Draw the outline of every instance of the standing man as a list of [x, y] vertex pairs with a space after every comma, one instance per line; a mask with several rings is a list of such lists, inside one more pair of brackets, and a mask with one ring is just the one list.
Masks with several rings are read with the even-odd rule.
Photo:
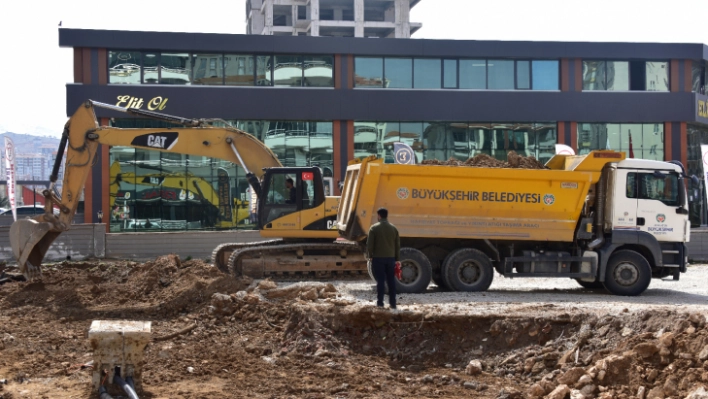
[[395, 265], [399, 264], [400, 252], [400, 240], [398, 231], [395, 226], [389, 223], [387, 219], [388, 211], [384, 208], [380, 208], [377, 212], [378, 223], [371, 226], [367, 240], [367, 254], [372, 263], [372, 271], [377, 282], [377, 306], [384, 307], [383, 301], [385, 292], [385, 286], [388, 285], [389, 293], [389, 301], [391, 309], [396, 309], [396, 290]]

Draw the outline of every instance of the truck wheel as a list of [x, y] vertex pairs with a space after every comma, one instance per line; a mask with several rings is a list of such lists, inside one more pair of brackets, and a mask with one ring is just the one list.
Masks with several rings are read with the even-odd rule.
[[420, 293], [425, 291], [430, 283], [432, 274], [432, 267], [428, 258], [419, 250], [412, 248], [400, 248], [400, 254], [401, 270], [402, 278], [396, 281], [396, 290], [400, 293]]
[[579, 285], [587, 289], [595, 290], [600, 289], [604, 289], [604, 286], [601, 282], [597, 281], [590, 282], [584, 281], [580, 279], [575, 279]]
[[493, 266], [487, 255], [478, 250], [469, 248], [464, 248], [452, 252], [445, 260], [443, 266], [443, 274], [445, 281], [451, 290], [471, 292], [486, 291], [492, 283], [494, 272]]
[[610, 257], [607, 267], [604, 285], [607, 290], [614, 295], [629, 296], [635, 296], [644, 292], [649, 286], [651, 279], [651, 269], [647, 260], [640, 254], [631, 250], [622, 250], [616, 252]]

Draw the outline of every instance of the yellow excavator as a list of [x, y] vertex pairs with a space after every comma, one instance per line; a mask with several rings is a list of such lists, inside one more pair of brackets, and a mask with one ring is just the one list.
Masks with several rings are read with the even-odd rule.
[[[114, 161], [110, 168], [110, 199], [109, 204], [112, 210], [116, 205], [125, 205], [129, 203], [138, 203], [142, 201], [152, 201], [157, 197], [163, 197], [167, 194], [174, 199], [182, 198], [202, 205], [205, 222], [202, 226], [220, 229], [232, 228], [248, 220], [250, 215], [249, 202], [230, 197], [230, 193], [226, 193], [226, 198], [222, 197], [212, 184], [203, 178], [187, 173], [173, 173], [162, 171], [155, 173], [137, 175], [133, 172], [121, 172], [120, 162]], [[125, 190], [122, 183], [134, 186], [136, 190]], [[221, 184], [222, 173], [226, 172], [219, 169], [219, 183]]]
[[[337, 242], [336, 220], [339, 197], [325, 197], [322, 171], [317, 167], [283, 167], [275, 154], [254, 136], [234, 128], [224, 121], [217, 119], [190, 119], [144, 110], [124, 108], [89, 100], [80, 106], [65, 125], [50, 179], [50, 187], [42, 193], [45, 197], [45, 213], [31, 219], [17, 220], [10, 228], [10, 239], [13, 252], [22, 273], [30, 280], [41, 277], [41, 263], [53, 241], [63, 232], [69, 229], [90, 169], [94, 162], [99, 144], [143, 148], [160, 151], [216, 158], [229, 161], [244, 168], [248, 181], [258, 200], [258, 228], [262, 237], [270, 240], [244, 244], [240, 243], [218, 245], [213, 252], [214, 265], [224, 272], [260, 278], [268, 276], [287, 279], [355, 275], [367, 275], [366, 261], [360, 247], [351, 243]], [[176, 126], [168, 128], [137, 128], [125, 129], [99, 125], [94, 111], [95, 106], [172, 123]], [[66, 152], [62, 194], [56, 193], [54, 187], [65, 151]], [[59, 207], [59, 215], [52, 213], [53, 207]]]

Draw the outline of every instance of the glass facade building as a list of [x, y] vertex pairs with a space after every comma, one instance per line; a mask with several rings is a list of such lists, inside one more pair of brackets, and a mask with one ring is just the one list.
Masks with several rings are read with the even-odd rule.
[[[682, 161], [692, 179], [691, 212], [693, 224], [706, 224], [708, 218], [700, 146], [708, 143], [707, 45], [684, 44], [586, 43], [371, 39], [358, 38], [253, 36], [59, 29], [60, 46], [74, 48], [74, 82], [67, 84], [67, 115], [87, 99], [192, 118], [218, 118], [258, 138], [275, 153], [284, 166], [320, 166], [334, 196], [350, 159], [373, 155], [393, 163], [393, 142], [407, 143], [414, 149], [416, 160], [457, 158], [463, 160], [481, 153], [504, 160], [510, 150], [545, 162], [553, 156], [556, 144], [568, 145], [581, 155], [597, 149], [620, 150], [638, 159]], [[111, 231], [121, 232], [151, 230], [167, 231], [250, 228], [251, 195], [242, 168], [218, 159], [155, 152], [148, 149], [112, 147], [96, 162], [85, 205], [86, 222], [95, 222], [96, 211], [111, 209]], [[98, 110], [99, 123], [123, 127], [162, 127], [154, 122], [130, 118], [113, 111]]]

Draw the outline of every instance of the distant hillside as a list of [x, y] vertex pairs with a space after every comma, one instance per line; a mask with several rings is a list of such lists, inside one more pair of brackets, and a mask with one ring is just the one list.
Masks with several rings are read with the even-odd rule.
[[0, 134], [0, 148], [4, 148], [4, 136], [9, 136], [15, 145], [16, 149], [16, 154], [20, 154], [41, 153], [41, 147], [50, 147], [58, 150], [59, 140], [60, 139], [48, 136], [39, 136], [27, 134], [20, 134], [7, 132]]

